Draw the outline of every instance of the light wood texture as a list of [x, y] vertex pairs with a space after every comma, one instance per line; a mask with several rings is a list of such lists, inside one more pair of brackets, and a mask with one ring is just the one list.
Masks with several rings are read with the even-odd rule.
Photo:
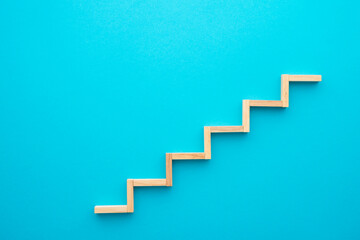
[[166, 186], [172, 186], [172, 154], [170, 153], [166, 153]]
[[127, 182], [127, 211], [129, 212], [133, 212], [134, 210], [134, 181], [132, 179], [128, 179]]
[[211, 159], [211, 134], [210, 127], [204, 127], [204, 147], [205, 159]]
[[205, 153], [172, 153], [172, 156], [173, 160], [183, 160], [200, 159], [205, 159]]
[[94, 213], [98, 213], [96, 214], [103, 213], [127, 213], [127, 205], [106, 205], [104, 206], [95, 206], [94, 211]]
[[281, 77], [281, 100], [283, 103], [283, 107], [288, 107], [289, 105], [289, 75], [287, 74], [283, 74]]
[[289, 75], [289, 81], [294, 82], [320, 82], [321, 80], [321, 75]]
[[210, 129], [211, 133], [223, 133], [240, 132], [244, 132], [244, 127], [242, 126], [211, 126]]
[[281, 107], [283, 106], [283, 102], [281, 101], [265, 100], [249, 100], [249, 103], [251, 107]]
[[166, 179], [133, 179], [133, 182], [135, 187], [140, 186], [166, 186]]
[[321, 75], [293, 75], [283, 74], [281, 77], [281, 100], [243, 100], [242, 119], [242, 126], [212, 126], [204, 127], [204, 153], [166, 153], [166, 179], [127, 179], [127, 205], [119, 205], [95, 206], [94, 211], [96, 213], [130, 213], [134, 211], [134, 186], [172, 186], [172, 160], [211, 159], [211, 133], [243, 132], [250, 132], [250, 107], [289, 107], [289, 82], [295, 81], [296, 82], [317, 82], [321, 81]]
[[244, 129], [244, 132], [249, 132], [250, 130], [250, 100], [243, 100], [242, 114], [242, 125]]

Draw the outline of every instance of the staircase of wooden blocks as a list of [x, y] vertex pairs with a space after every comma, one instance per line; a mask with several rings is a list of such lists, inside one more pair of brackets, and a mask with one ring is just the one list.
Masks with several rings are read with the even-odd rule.
[[113, 205], [95, 206], [94, 213], [132, 213], [134, 210], [134, 187], [141, 186], [172, 186], [172, 160], [179, 160], [206, 159], [211, 159], [211, 133], [245, 132], [250, 132], [250, 107], [282, 107], [284, 108], [289, 106], [289, 82], [321, 82], [321, 75], [291, 75], [285, 74], [281, 76], [281, 100], [243, 100], [242, 113], [242, 126], [204, 126], [204, 152], [194, 153], [166, 153], [166, 179], [127, 179], [127, 205]]

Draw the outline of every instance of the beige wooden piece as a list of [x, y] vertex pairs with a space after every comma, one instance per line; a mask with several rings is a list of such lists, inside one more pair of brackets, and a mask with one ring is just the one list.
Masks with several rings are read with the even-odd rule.
[[106, 205], [104, 206], [95, 206], [95, 213], [127, 213], [127, 205]]
[[170, 153], [166, 153], [166, 186], [172, 186], [172, 159], [173, 161], [172, 157], [172, 154]]
[[133, 179], [133, 182], [135, 187], [140, 186], [166, 186], [166, 179]]
[[283, 102], [281, 101], [265, 100], [249, 100], [250, 102], [250, 106], [253, 107], [281, 107], [283, 106]]
[[204, 127], [204, 147], [205, 159], [211, 159], [211, 132], [210, 127]]
[[128, 179], [127, 182], [127, 212], [133, 212], [134, 210], [134, 180], [132, 179]]
[[321, 80], [321, 75], [288, 75], [289, 77], [289, 81], [292, 82], [320, 82]]
[[173, 160], [178, 160], [195, 159], [205, 159], [205, 153], [172, 153], [172, 156]]
[[249, 132], [250, 130], [250, 100], [243, 100], [243, 106], [242, 111], [243, 115], [242, 116], [242, 123], [244, 128], [244, 132]]
[[283, 107], [288, 107], [289, 105], [289, 75], [287, 74], [283, 74], [281, 77], [281, 100], [283, 103]]
[[210, 126], [211, 133], [222, 133], [239, 132], [244, 132], [244, 127], [242, 126], [212, 126], [211, 128]]
[[242, 119], [242, 126], [212, 126], [204, 127], [204, 153], [166, 153], [166, 179], [127, 179], [127, 205], [115, 205], [95, 206], [94, 211], [96, 213], [130, 213], [134, 211], [134, 187], [143, 186], [172, 186], [172, 160], [188, 160], [211, 159], [211, 133], [245, 132], [250, 132], [250, 107], [289, 107], [289, 82], [317, 82], [321, 81], [321, 75], [293, 75], [283, 74], [281, 77], [281, 100], [243, 100]]

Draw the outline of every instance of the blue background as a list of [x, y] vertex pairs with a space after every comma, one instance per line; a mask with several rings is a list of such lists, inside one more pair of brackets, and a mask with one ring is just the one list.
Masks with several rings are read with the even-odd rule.
[[[136, 1], [106, 0], [19, 1], [1, 0], [0, 5], [0, 204], [0, 239], [318, 239], [360, 239], [360, 150], [359, 146], [360, 28], [359, 3], [352, 1], [182, 1], [157, 0]], [[165, 152], [194, 152], [203, 150], [203, 126], [222, 125], [241, 125], [241, 99], [263, 99], [276, 100], [280, 98], [280, 74], [323, 74], [323, 83], [294, 83], [290, 85], [290, 108], [251, 108], [251, 132], [247, 134], [213, 134], [211, 161], [176, 161], [173, 166], [173, 187], [135, 188], [135, 213], [128, 214], [94, 215], [93, 205], [126, 204], [126, 178], [165, 178]]]

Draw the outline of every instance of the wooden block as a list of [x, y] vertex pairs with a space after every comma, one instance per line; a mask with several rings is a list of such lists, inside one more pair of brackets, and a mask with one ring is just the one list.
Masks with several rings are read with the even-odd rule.
[[172, 186], [172, 154], [170, 153], [166, 153], [166, 186]]
[[136, 186], [166, 186], [166, 179], [133, 179], [134, 185], [134, 186], [138, 187]]
[[178, 160], [195, 159], [205, 159], [205, 153], [172, 153], [172, 156], [173, 160]]
[[289, 75], [289, 81], [296, 82], [320, 82], [321, 80], [321, 75]]
[[94, 213], [98, 214], [101, 213], [126, 213], [128, 212], [127, 207], [127, 205], [107, 205], [103, 206], [95, 206], [94, 211]]
[[205, 159], [211, 159], [211, 134], [210, 127], [204, 127], [204, 147]]
[[211, 132], [214, 133], [223, 133], [240, 132], [244, 132], [244, 127], [242, 126], [211, 126], [210, 129]]
[[244, 132], [249, 132], [250, 130], [250, 100], [243, 100], [242, 114], [242, 125], [244, 128]]
[[134, 212], [134, 181], [132, 179], [128, 179], [127, 182], [127, 211], [130, 212]]
[[284, 74], [282, 75], [281, 76], [281, 99], [283, 103], [283, 107], [288, 107], [289, 105], [289, 76], [288, 74]]
[[281, 107], [283, 106], [283, 102], [282, 101], [266, 100], [250, 100], [250, 103], [249, 103], [251, 107]]

